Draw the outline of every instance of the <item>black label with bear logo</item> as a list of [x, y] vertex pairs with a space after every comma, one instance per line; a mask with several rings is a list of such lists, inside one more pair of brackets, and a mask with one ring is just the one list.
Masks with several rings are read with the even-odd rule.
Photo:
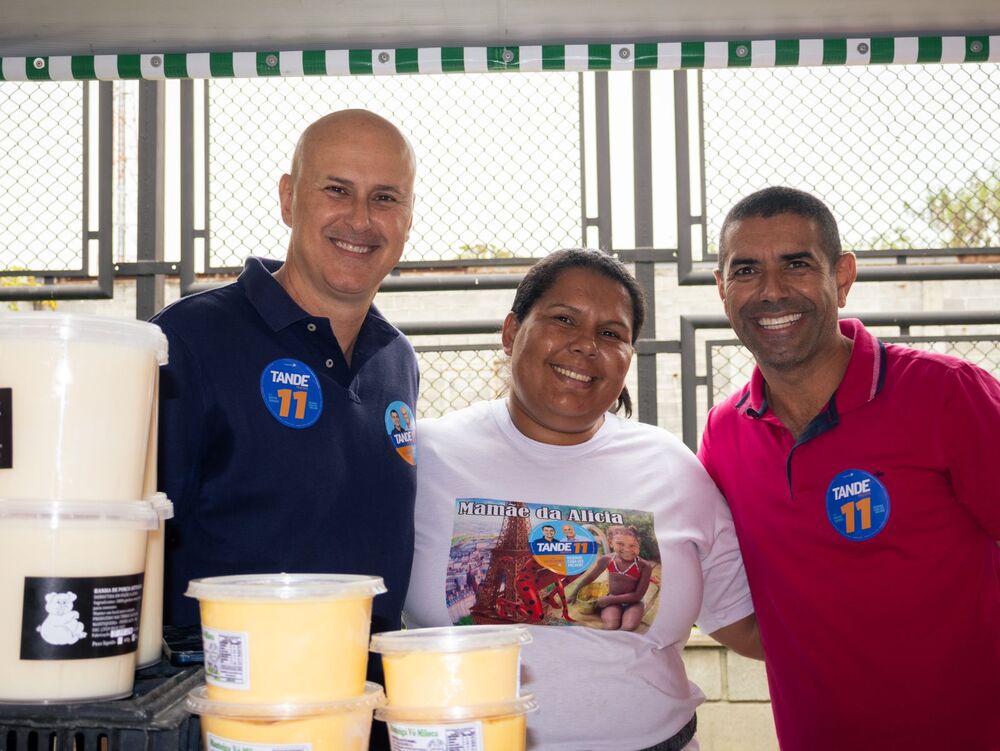
[[97, 658], [130, 653], [137, 650], [144, 574], [140, 573], [113, 577], [25, 577], [22, 614], [20, 660], [57, 660]]
[[0, 469], [11, 469], [13, 465], [12, 404], [12, 388], [0, 388]]

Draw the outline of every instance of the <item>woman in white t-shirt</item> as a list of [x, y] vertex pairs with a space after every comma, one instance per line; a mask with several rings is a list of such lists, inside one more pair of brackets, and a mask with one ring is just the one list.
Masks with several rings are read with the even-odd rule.
[[[740, 654], [762, 658], [753, 609], [728, 507], [692, 452], [665, 430], [617, 417], [618, 410], [631, 417], [631, 402], [624, 384], [646, 312], [641, 287], [620, 262], [597, 250], [562, 250], [539, 261], [523, 278], [502, 328], [503, 349], [510, 359], [509, 397], [478, 404], [438, 419], [421, 419], [414, 563], [403, 617], [410, 628], [479, 623], [527, 623], [533, 639], [522, 651], [522, 690], [536, 694], [540, 710], [529, 717], [529, 747], [543, 751], [695, 751], [695, 710], [705, 697], [686, 677], [680, 654], [694, 623]], [[616, 553], [613, 540], [624, 527], [629, 531], [629, 549]], [[604, 612], [612, 606], [622, 610], [617, 619]], [[623, 580], [638, 574], [636, 587]]]

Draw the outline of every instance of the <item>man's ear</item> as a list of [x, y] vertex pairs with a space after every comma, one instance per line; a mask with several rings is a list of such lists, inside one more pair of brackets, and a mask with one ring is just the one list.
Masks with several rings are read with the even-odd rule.
[[520, 324], [513, 312], [509, 312], [505, 318], [502, 329], [502, 342], [504, 351], [507, 356], [511, 356], [514, 339], [519, 329]]
[[725, 294], [722, 276], [722, 273], [720, 269], [714, 269], [713, 272], [717, 287], [717, 290], [721, 300], [725, 303]]
[[853, 252], [845, 252], [838, 258], [835, 269], [836, 279], [838, 291], [838, 304], [840, 308], [845, 307], [848, 294], [857, 276], [857, 269], [856, 258]]
[[282, 219], [285, 224], [290, 227], [292, 226], [292, 210], [293, 188], [293, 181], [291, 175], [287, 174], [283, 174], [279, 181], [279, 200]]

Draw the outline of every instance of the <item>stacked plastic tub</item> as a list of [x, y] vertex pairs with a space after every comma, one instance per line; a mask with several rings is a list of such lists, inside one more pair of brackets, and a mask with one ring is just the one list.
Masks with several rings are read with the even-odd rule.
[[246, 749], [308, 749], [312, 751], [367, 751], [373, 710], [384, 702], [382, 686], [365, 682], [372, 599], [386, 590], [380, 577], [330, 574], [263, 574], [191, 580], [187, 594], [199, 600], [203, 638], [206, 683], [190, 693], [187, 706], [201, 717], [204, 750], [211, 751], [242, 751]]
[[531, 640], [526, 627], [498, 625], [417, 629], [376, 634], [371, 641], [371, 651], [381, 653], [388, 704], [377, 709], [374, 715], [387, 723], [392, 747], [398, 751], [460, 748], [481, 751], [524, 751], [526, 735], [526, 715], [537, 708], [534, 697], [520, 694], [520, 653], [522, 645]]
[[45, 703], [95, 701], [125, 697], [132, 693], [140, 636], [140, 620], [147, 620], [159, 643], [157, 616], [140, 619], [144, 589], [151, 588], [147, 577], [148, 537], [169, 514], [169, 502], [161, 497], [156, 507], [146, 499], [153, 482], [146, 468], [155, 464], [155, 394], [159, 368], [167, 359], [167, 341], [158, 327], [147, 323], [52, 313], [0, 314], [0, 703]]

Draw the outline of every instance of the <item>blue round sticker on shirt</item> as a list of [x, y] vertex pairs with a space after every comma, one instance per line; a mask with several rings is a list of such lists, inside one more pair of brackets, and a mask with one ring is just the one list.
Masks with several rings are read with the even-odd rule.
[[311, 427], [318, 419], [323, 408], [322, 390], [316, 375], [304, 362], [293, 359], [279, 359], [268, 364], [261, 373], [260, 386], [262, 398], [267, 409], [278, 422], [288, 427], [299, 429]]
[[890, 513], [890, 502], [888, 493], [885, 487], [877, 477], [863, 470], [852, 469], [841, 472], [832, 479], [826, 494], [826, 511], [829, 520], [837, 532], [847, 539], [859, 541], [867, 540], [881, 532], [887, 523]]

